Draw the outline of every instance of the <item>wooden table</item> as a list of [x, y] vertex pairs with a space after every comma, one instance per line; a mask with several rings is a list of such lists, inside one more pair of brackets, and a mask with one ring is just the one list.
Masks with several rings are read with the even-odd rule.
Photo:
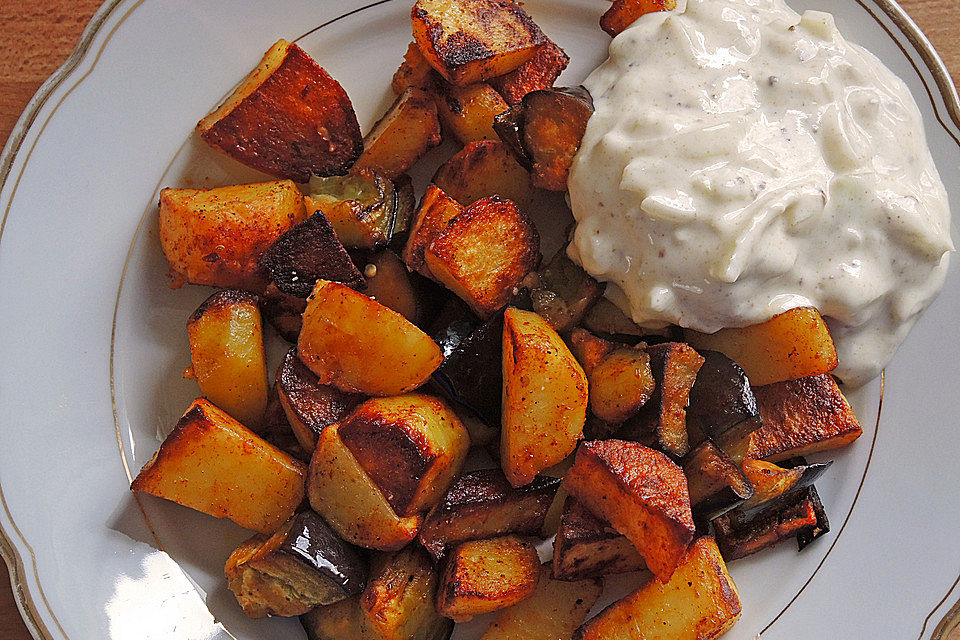
[[[0, 147], [5, 143], [19, 115], [40, 85], [69, 56], [83, 29], [100, 4], [100, 0], [0, 0]], [[946, 62], [956, 81], [960, 76], [960, 10], [956, 0], [900, 0], [902, 4], [930, 38]], [[7, 640], [27, 640], [31, 637], [21, 621], [8, 582], [0, 577], [0, 638]]]

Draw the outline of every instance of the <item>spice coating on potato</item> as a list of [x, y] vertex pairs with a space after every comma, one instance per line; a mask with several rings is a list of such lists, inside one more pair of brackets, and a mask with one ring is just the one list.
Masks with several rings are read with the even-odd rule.
[[374, 126], [364, 139], [365, 150], [354, 166], [354, 170], [372, 169], [391, 179], [397, 178], [408, 170], [430, 149], [440, 144], [441, 134], [436, 105], [432, 94], [412, 86], [399, 95], [388, 111]]
[[532, 202], [534, 192], [529, 172], [517, 163], [505, 145], [499, 140], [483, 140], [469, 143], [439, 168], [433, 178], [433, 182], [447, 194], [464, 206], [468, 207], [484, 197], [497, 196], [513, 201], [521, 210], [526, 211]]
[[493, 87], [485, 83], [476, 83], [461, 87], [450, 85], [443, 86], [438, 90], [437, 99], [438, 115], [445, 130], [451, 132], [463, 144], [483, 140], [500, 140], [493, 128], [494, 117], [508, 109], [508, 105]]
[[500, 94], [509, 105], [514, 105], [520, 103], [526, 94], [536, 90], [551, 88], [560, 75], [569, 63], [569, 57], [555, 42], [549, 41], [540, 46], [534, 56], [513, 71], [498, 77], [490, 79], [490, 83]]
[[676, 0], [613, 0], [612, 6], [605, 12], [600, 21], [601, 28], [610, 35], [615, 37], [635, 22], [638, 18], [648, 13], [671, 10], [676, 7]]
[[358, 121], [349, 98], [343, 88], [297, 45], [280, 39], [265, 55], [259, 66], [253, 70], [224, 104], [200, 121], [197, 127], [202, 138], [212, 146], [251, 167], [275, 176], [305, 182], [313, 175], [332, 175], [346, 170], [360, 154], [363, 148]]
[[395, 94], [399, 95], [409, 87], [413, 87], [426, 90], [433, 89], [435, 76], [433, 68], [422, 54], [415, 42], [411, 42], [404, 56], [404, 60], [393, 76], [391, 86]]

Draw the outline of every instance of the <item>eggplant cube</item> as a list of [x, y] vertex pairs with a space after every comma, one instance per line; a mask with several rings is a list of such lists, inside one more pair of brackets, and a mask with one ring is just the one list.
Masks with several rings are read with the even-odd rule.
[[640, 347], [623, 347], [615, 349], [604, 357], [593, 369], [588, 377], [589, 381], [590, 407], [596, 417], [609, 424], [619, 424], [636, 415], [648, 401], [655, 398], [656, 385], [651, 367], [651, 356], [641, 345]]
[[747, 438], [762, 425], [761, 419], [755, 396], [745, 372], [737, 363], [718, 351], [705, 350], [697, 352], [705, 360], [697, 374], [696, 380], [689, 394], [689, 405], [686, 411], [688, 428], [691, 439], [697, 434], [711, 439], [726, 451], [740, 449]]
[[266, 53], [263, 59], [226, 101], [197, 125], [201, 138], [216, 149], [253, 168], [275, 176], [305, 182], [313, 175], [330, 175], [344, 172], [357, 158], [363, 149], [359, 125], [350, 100], [343, 88], [297, 45], [280, 39]]
[[[346, 176], [316, 177], [311, 179], [308, 194], [304, 199], [305, 205], [310, 213], [321, 212], [328, 219], [338, 240], [348, 247], [371, 249], [383, 246], [390, 242], [396, 225], [397, 197], [395, 184], [383, 175], [370, 169], [359, 169]], [[354, 286], [362, 285], [362, 278], [353, 277], [349, 282], [340, 278], [323, 278], [330, 280], [343, 281]], [[350, 266], [344, 266], [336, 275], [347, 274]]]
[[396, 513], [405, 517], [427, 510], [440, 500], [462, 466], [469, 448], [469, 436], [454, 412], [438, 399], [417, 393], [394, 397], [371, 399], [361, 405], [338, 425], [340, 438], [367, 474], [381, 490]]
[[364, 640], [361, 633], [359, 616], [360, 612], [359, 597], [353, 597], [325, 606], [318, 606], [300, 617], [300, 621], [309, 640]]
[[269, 538], [259, 535], [243, 543], [229, 558], [226, 565], [227, 582], [247, 615], [253, 617], [301, 615], [317, 606], [330, 604], [362, 593], [366, 583], [366, 565], [353, 548], [338, 537], [318, 515], [305, 510], [295, 516]]
[[396, 99], [388, 111], [374, 126], [364, 139], [364, 150], [354, 166], [353, 170], [372, 169], [391, 179], [395, 179], [409, 170], [425, 153], [441, 143], [441, 132], [435, 100], [431, 93], [410, 85]]
[[486, 469], [465, 473], [456, 480], [442, 500], [428, 515], [420, 532], [420, 543], [436, 558], [440, 558], [450, 546], [464, 541], [487, 538], [508, 534], [535, 535], [540, 531], [546, 514], [561, 483], [560, 479], [538, 476], [532, 482], [520, 488], [514, 488], [499, 469]]
[[557, 534], [554, 543], [553, 576], [555, 580], [573, 581], [641, 570], [646, 567], [646, 563], [630, 540], [615, 530], [607, 523], [595, 516], [581, 503], [573, 497], [566, 497]]
[[525, 599], [533, 594], [540, 576], [540, 562], [535, 548], [528, 542], [514, 535], [496, 538], [465, 542], [456, 546], [445, 559], [439, 582], [437, 597], [437, 609], [440, 614], [459, 622], [470, 620], [473, 616], [505, 608]]
[[800, 463], [793, 466], [782, 467], [767, 461], [747, 459], [741, 465], [745, 476], [754, 487], [753, 497], [737, 507], [737, 518], [748, 519], [762, 512], [774, 502], [781, 500], [789, 494], [811, 486], [831, 466], [832, 462], [813, 464]]
[[698, 523], [710, 521], [728, 511], [741, 505], [753, 496], [754, 488], [742, 469], [713, 442], [706, 440], [685, 456], [682, 465], [687, 481], [692, 511]]
[[579, 447], [574, 464], [564, 479], [564, 487], [592, 512], [610, 522], [615, 529], [631, 540], [657, 578], [664, 582], [668, 580], [681, 560], [695, 533], [686, 479], [681, 468], [662, 453], [633, 442], [609, 440], [585, 442]]
[[537, 273], [538, 286], [532, 288], [531, 295], [535, 311], [546, 318], [551, 325], [560, 333], [568, 332], [581, 322], [584, 315], [600, 298], [603, 294], [605, 286], [594, 279], [568, 257], [565, 248], [561, 248], [548, 264], [540, 268]]

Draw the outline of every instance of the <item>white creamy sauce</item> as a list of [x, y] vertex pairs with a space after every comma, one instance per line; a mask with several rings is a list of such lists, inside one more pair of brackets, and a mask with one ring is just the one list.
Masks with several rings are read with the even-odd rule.
[[689, 0], [685, 11], [648, 14], [612, 41], [609, 59], [585, 81], [596, 107], [570, 175], [569, 195], [577, 226], [569, 253], [597, 278], [609, 282], [608, 295], [645, 327], [671, 323], [705, 332], [756, 324], [797, 306], [815, 306], [827, 318], [841, 363], [835, 373], [846, 383], [861, 385], [880, 372], [915, 320], [942, 287], [951, 246], [948, 198], [925, 142], [920, 113], [905, 84], [868, 51], [842, 38], [829, 14], [809, 11], [800, 17], [780, 0]]

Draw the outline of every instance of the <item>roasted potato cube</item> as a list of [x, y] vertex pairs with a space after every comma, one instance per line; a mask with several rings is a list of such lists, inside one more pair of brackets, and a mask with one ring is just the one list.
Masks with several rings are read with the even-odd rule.
[[353, 548], [336, 536], [320, 517], [308, 510], [296, 515], [269, 538], [259, 534], [243, 543], [228, 559], [225, 569], [229, 587], [248, 616], [255, 617], [301, 615], [320, 605], [327, 605], [361, 593], [366, 585], [366, 564]]
[[568, 496], [565, 501], [556, 537], [554, 541], [553, 576], [556, 580], [572, 581], [640, 570], [646, 568], [646, 563], [630, 540], [615, 530], [607, 523], [593, 515], [585, 506], [573, 497]]
[[420, 51], [416, 43], [411, 41], [404, 55], [404, 59], [400, 66], [393, 76], [391, 86], [395, 94], [402, 94], [409, 86], [425, 90], [433, 90], [435, 83], [435, 74], [432, 67]]
[[754, 488], [742, 469], [713, 442], [706, 440], [686, 455], [681, 463], [687, 480], [692, 512], [698, 523], [705, 523], [743, 504], [754, 495]]
[[532, 201], [534, 193], [529, 172], [517, 163], [505, 145], [500, 140], [485, 140], [469, 143], [440, 167], [433, 178], [433, 182], [447, 194], [465, 206], [469, 206], [486, 196], [498, 196], [513, 201], [521, 210], [526, 211]]
[[401, 516], [410, 516], [429, 509], [440, 500], [461, 468], [470, 446], [468, 434], [454, 412], [438, 399], [418, 394], [368, 400], [341, 422], [339, 428], [340, 438], [367, 474], [381, 490], [396, 513]]
[[262, 533], [271, 534], [290, 518], [303, 499], [306, 470], [304, 465], [265, 441], [206, 400], [201, 398], [194, 401], [150, 461], [145, 465], [131, 485], [132, 490], [161, 497], [219, 518], [229, 518], [241, 526]]
[[435, 100], [430, 93], [412, 86], [402, 92], [387, 112], [374, 126], [364, 139], [364, 150], [354, 166], [354, 170], [372, 169], [391, 179], [395, 179], [412, 167], [427, 151], [440, 144], [441, 135]]
[[631, 540], [657, 578], [664, 583], [670, 578], [693, 538], [695, 530], [690, 507], [687, 483], [683, 470], [662, 453], [636, 443], [617, 440], [585, 442], [578, 448], [574, 465], [564, 478], [564, 487], [592, 512], [610, 522], [615, 529]]
[[689, 441], [686, 424], [686, 409], [691, 391], [704, 360], [697, 352], [684, 343], [667, 342], [646, 347], [655, 384], [649, 400], [640, 410], [627, 428], [621, 432], [622, 436], [634, 439], [643, 433], [656, 433], [657, 447], [677, 457], [681, 457], [689, 451]]
[[302, 314], [306, 307], [306, 300], [283, 293], [271, 282], [259, 297], [262, 315], [284, 340], [296, 344], [302, 325]]
[[450, 221], [424, 253], [426, 266], [436, 279], [469, 304], [475, 313], [482, 318], [488, 318], [510, 301], [524, 276], [536, 267], [540, 257], [538, 232], [528, 217], [510, 201], [495, 196], [479, 200]]
[[424, 255], [426, 250], [433, 242], [450, 221], [465, 210], [462, 205], [435, 185], [430, 185], [427, 190], [412, 224], [402, 257], [409, 270], [418, 272], [425, 276], [432, 277], [425, 265]]
[[437, 106], [439, 119], [446, 131], [451, 133], [463, 144], [484, 140], [500, 141], [493, 127], [494, 118], [510, 107], [493, 87], [485, 83], [477, 83], [460, 87], [453, 85], [445, 85], [438, 91]]
[[197, 381], [204, 396], [242, 423], [256, 428], [261, 423], [267, 403], [267, 381], [261, 317], [256, 296], [244, 291], [234, 290], [221, 290], [208, 297], [190, 317], [187, 323], [191, 354], [193, 375]]
[[206, 190], [165, 188], [160, 192], [159, 230], [161, 245], [169, 264], [171, 285], [177, 287], [184, 282], [228, 288], [233, 287], [261, 291], [267, 284], [257, 265], [259, 256], [286, 231], [307, 218], [302, 196], [292, 180], [232, 186]]
[[504, 317], [503, 346], [503, 403], [501, 449], [501, 464], [508, 479], [515, 486], [521, 486], [532, 481], [538, 472], [562, 460], [573, 452], [582, 436], [588, 400], [587, 378], [579, 364], [556, 332], [537, 314], [508, 307]]
[[391, 251], [386, 250], [371, 257], [365, 270], [366, 282], [365, 294], [405, 317], [410, 322], [416, 324], [422, 320], [425, 312], [409, 273], [399, 257]]
[[340, 284], [319, 280], [308, 302], [298, 343], [299, 357], [318, 377], [321, 384], [331, 384], [344, 391], [381, 396], [397, 395], [415, 389], [426, 381], [443, 359], [439, 348], [429, 337], [399, 314], [366, 296]]
[[517, 603], [532, 595], [536, 588], [540, 573], [540, 562], [535, 548], [528, 541], [514, 535], [496, 538], [465, 542], [456, 546], [446, 558], [440, 576], [437, 597], [437, 609], [440, 614], [459, 622], [470, 620], [473, 616], [502, 609]]
[[648, 13], [673, 10], [676, 6], [676, 0], [613, 0], [612, 6], [605, 12], [600, 21], [601, 28], [613, 38], [630, 26], [640, 17]]
[[728, 572], [716, 544], [712, 538], [702, 537], [692, 544], [668, 583], [650, 579], [631, 594], [609, 606], [597, 616], [583, 624], [573, 635], [573, 640], [704, 640], [718, 638], [729, 630], [741, 616], [741, 604], [738, 591]]
[[538, 48], [534, 56], [513, 71], [498, 77], [490, 79], [490, 83], [501, 95], [510, 106], [520, 103], [526, 94], [536, 90], [552, 88], [554, 83], [569, 63], [569, 58], [561, 48], [553, 42], [549, 40]]
[[534, 311], [543, 316], [559, 333], [566, 333], [579, 324], [585, 314], [602, 296], [605, 286], [588, 275], [582, 268], [567, 257], [565, 248], [561, 248], [548, 264], [539, 269], [530, 286]]
[[453, 622], [438, 615], [434, 605], [437, 585], [437, 576], [428, 558], [420, 549], [411, 546], [399, 552], [379, 558], [370, 576], [369, 583], [360, 600], [360, 626], [364, 640], [447, 640], [453, 630]]
[[320, 435], [310, 463], [307, 493], [312, 508], [345, 540], [362, 547], [384, 550], [400, 549], [416, 536], [421, 520], [420, 516], [400, 517], [395, 513], [384, 495], [362, 468], [356, 459], [339, 437], [339, 425], [333, 424], [324, 429]]
[[851, 443], [862, 435], [862, 428], [834, 379], [828, 373], [792, 381], [753, 387], [762, 420], [762, 426], [750, 435], [746, 451], [740, 457], [741, 451], [728, 452], [735, 459], [751, 458], [777, 462], [790, 458], [838, 448]]
[[581, 365], [588, 377], [599, 365], [618, 345], [614, 343], [596, 336], [581, 328], [577, 328], [570, 334], [569, 341], [571, 351]]
[[415, 41], [427, 61], [451, 84], [463, 86], [506, 74], [515, 69], [534, 55], [540, 45], [547, 41], [540, 29], [518, 4], [510, 0], [418, 0], [411, 12]]
[[312, 453], [316, 445], [317, 437], [326, 427], [346, 417], [363, 401], [362, 396], [344, 392], [334, 387], [320, 384], [318, 377], [298, 357], [296, 348], [291, 348], [284, 357], [275, 377], [278, 397], [290, 426], [298, 441], [305, 451]]
[[360, 169], [350, 175], [344, 176], [318, 177], [311, 179], [309, 186], [309, 194], [303, 199], [309, 212], [321, 211], [329, 220], [341, 242], [348, 247], [371, 249], [383, 246], [390, 242], [395, 228], [397, 209], [396, 190], [393, 182], [377, 172], [369, 169]]
[[688, 434], [693, 442], [705, 437], [710, 438], [726, 451], [741, 448], [744, 442], [761, 424], [760, 414], [751, 385], [743, 369], [736, 363], [718, 351], [705, 350], [698, 352], [705, 361], [697, 373], [696, 381], [689, 394], [689, 405], [686, 411]]
[[263, 59], [225, 102], [196, 125], [201, 138], [216, 149], [253, 168], [277, 177], [305, 182], [313, 175], [330, 175], [343, 172], [357, 159], [363, 148], [359, 125], [350, 100], [343, 88], [297, 45], [281, 39], [266, 52]]
[[330, 605], [316, 607], [309, 612], [300, 616], [300, 621], [309, 640], [364, 640], [361, 634], [359, 616], [360, 612], [359, 597], [352, 597]]
[[596, 365], [588, 376], [590, 405], [592, 412], [600, 419], [610, 424], [618, 424], [637, 414], [641, 409], [654, 395], [656, 386], [650, 363], [651, 358], [642, 346], [637, 347], [621, 347], [613, 350]]
[[499, 469], [485, 469], [466, 473], [456, 480], [440, 503], [430, 511], [421, 529], [419, 539], [422, 545], [436, 558], [441, 558], [449, 547], [461, 542], [510, 534], [535, 535], [541, 528], [546, 513], [561, 482], [555, 478], [537, 476], [534, 481], [520, 488], [513, 488]]
[[752, 385], [757, 386], [828, 373], [838, 365], [836, 352], [826, 324], [818, 311], [814, 308], [806, 307], [787, 311], [763, 323], [742, 328], [724, 329], [712, 334], [704, 334], [689, 330], [685, 330], [685, 338], [694, 348], [720, 351], [732, 359], [744, 369]]

